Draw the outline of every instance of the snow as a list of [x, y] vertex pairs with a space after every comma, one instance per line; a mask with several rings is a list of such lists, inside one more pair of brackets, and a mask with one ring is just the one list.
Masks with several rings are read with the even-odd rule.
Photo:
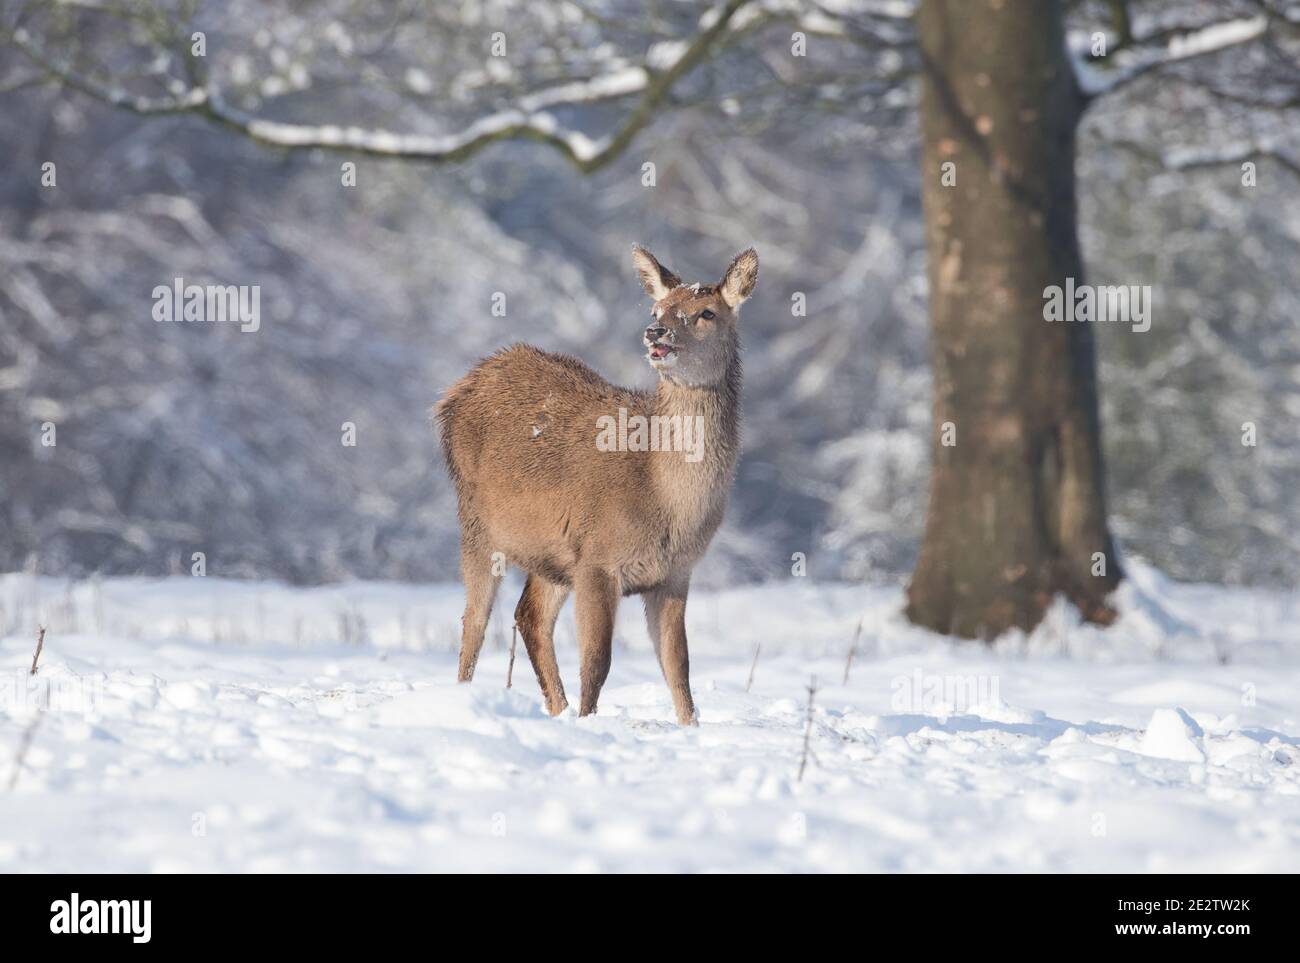
[[650, 74], [643, 67], [627, 67], [589, 80], [566, 83], [541, 90], [520, 99], [520, 109], [529, 112], [560, 106], [567, 106], [624, 96], [643, 91], [649, 82]]
[[1268, 25], [1268, 17], [1262, 14], [1254, 17], [1213, 24], [1184, 35], [1176, 35], [1168, 42], [1168, 55], [1170, 59], [1184, 59], [1217, 51], [1256, 38], [1264, 33]]
[[1181, 708], [1154, 710], [1142, 739], [1139, 751], [1148, 756], [1199, 763], [1204, 762], [1206, 757], [1199, 743], [1203, 733], [1198, 724]]
[[[385, 871], [424, 870], [695, 871], [1300, 871], [1300, 606], [1294, 593], [1175, 584], [1136, 562], [1117, 599], [1123, 617], [1108, 631], [1080, 625], [1062, 605], [1036, 631], [987, 649], [926, 634], [901, 620], [897, 587], [787, 582], [691, 596], [688, 626], [699, 728], [678, 728], [634, 599], [621, 605], [611, 675], [595, 718], [547, 717], [521, 644], [511, 689], [504, 688], [516, 578], [506, 579], [474, 684], [454, 684], [460, 587], [357, 583], [311, 588], [197, 577], [70, 582], [19, 575], [0, 576], [0, 790], [8, 817], [0, 824], [0, 871]], [[574, 697], [577, 676], [571, 604], [556, 633], [562, 672]], [[816, 677], [809, 756], [802, 782], [799, 777], [811, 678]], [[49, 626], [38, 674], [28, 676], [38, 621]], [[862, 625], [847, 684], [845, 656]], [[751, 692], [745, 686], [760, 642]]]

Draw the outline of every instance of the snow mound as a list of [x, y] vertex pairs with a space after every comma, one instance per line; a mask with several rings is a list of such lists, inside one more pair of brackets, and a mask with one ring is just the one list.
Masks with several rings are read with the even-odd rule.
[[1140, 750], [1144, 755], [1176, 760], [1199, 763], [1205, 761], [1206, 755], [1201, 743], [1204, 734], [1199, 725], [1181, 708], [1168, 709], [1158, 709], [1154, 711], [1141, 740]]

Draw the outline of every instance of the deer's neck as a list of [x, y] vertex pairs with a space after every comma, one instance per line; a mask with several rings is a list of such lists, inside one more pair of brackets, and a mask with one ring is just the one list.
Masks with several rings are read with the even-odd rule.
[[655, 459], [656, 480], [662, 492], [672, 500], [691, 492], [701, 498], [712, 494], [724, 499], [730, 485], [739, 451], [741, 368], [739, 357], [733, 357], [722, 380], [715, 384], [703, 386], [684, 385], [661, 377], [653, 401], [653, 414], [673, 425], [681, 425], [681, 434], [691, 442], [681, 455]]

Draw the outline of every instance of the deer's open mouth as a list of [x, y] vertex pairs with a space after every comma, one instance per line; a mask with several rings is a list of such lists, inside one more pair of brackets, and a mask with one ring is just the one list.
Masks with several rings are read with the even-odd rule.
[[651, 360], [663, 360], [675, 354], [678, 349], [671, 345], [657, 341], [649, 346], [648, 355]]

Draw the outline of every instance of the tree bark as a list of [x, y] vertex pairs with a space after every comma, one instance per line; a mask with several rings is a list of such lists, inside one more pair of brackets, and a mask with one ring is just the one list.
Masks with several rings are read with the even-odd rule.
[[1115, 616], [1104, 600], [1122, 577], [1106, 522], [1092, 324], [1044, 320], [1045, 288], [1083, 280], [1077, 230], [1073, 140], [1083, 104], [1065, 49], [1061, 4], [1047, 0], [924, 0], [917, 15], [924, 68], [922, 99], [923, 191], [928, 251], [935, 423], [927, 520], [919, 559], [908, 590], [907, 616], [919, 625], [961, 637], [991, 639], [1011, 628], [1033, 629], [1058, 591], [1071, 600], [1087, 620], [1106, 624]]

